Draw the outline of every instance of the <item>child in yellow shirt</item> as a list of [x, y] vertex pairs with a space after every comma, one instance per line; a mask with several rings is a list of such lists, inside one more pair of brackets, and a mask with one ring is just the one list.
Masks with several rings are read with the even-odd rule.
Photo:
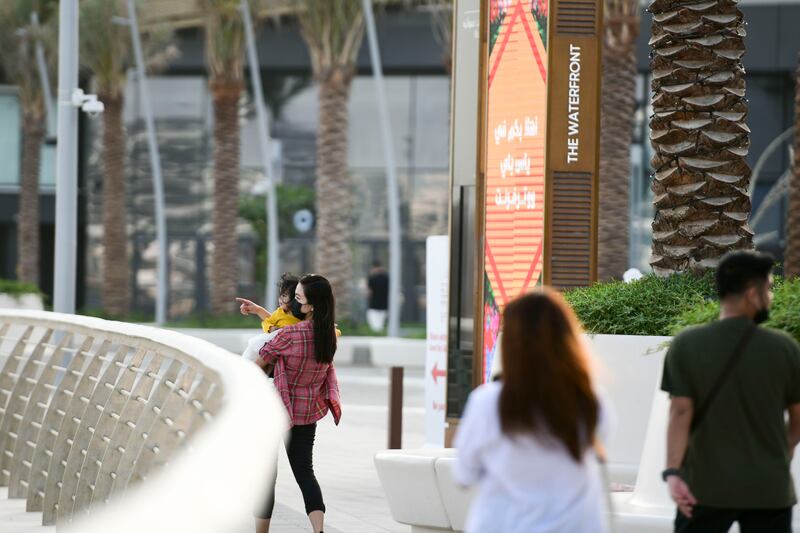
[[271, 313], [249, 300], [241, 298], [236, 299], [240, 304], [240, 312], [245, 315], [254, 314], [260, 317], [263, 333], [255, 336], [250, 339], [243, 354], [244, 358], [253, 361], [257, 360], [260, 349], [276, 335], [279, 329], [300, 322], [304, 317], [295, 315], [299, 310], [293, 311], [292, 303], [295, 301], [294, 297], [299, 278], [290, 274], [284, 274], [279, 281], [279, 307]]

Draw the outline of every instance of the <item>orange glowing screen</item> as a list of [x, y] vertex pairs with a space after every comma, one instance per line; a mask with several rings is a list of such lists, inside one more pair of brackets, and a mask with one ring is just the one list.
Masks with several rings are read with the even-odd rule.
[[483, 348], [484, 381], [488, 380], [496, 348], [502, 310], [507, 302], [541, 283], [543, 262], [544, 230], [546, 108], [548, 0], [490, 0], [489, 19], [489, 51], [487, 92], [486, 153]]

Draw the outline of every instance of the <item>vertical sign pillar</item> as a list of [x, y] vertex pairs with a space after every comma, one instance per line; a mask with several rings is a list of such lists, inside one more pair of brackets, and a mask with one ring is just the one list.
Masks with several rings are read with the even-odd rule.
[[449, 266], [449, 237], [444, 236], [428, 236], [426, 243], [426, 322], [427, 328], [425, 378], [425, 445], [433, 447], [442, 447], [445, 443], [445, 411], [447, 380], [448, 300], [449, 284], [448, 280]]
[[[462, 49], [467, 28], [478, 25], [467, 14], [467, 5], [474, 14], [477, 0], [456, 0], [454, 71], [451, 186], [450, 319], [448, 342], [447, 418], [451, 431], [463, 408], [469, 388], [489, 380], [496, 352], [502, 311], [509, 301], [544, 284], [560, 289], [590, 285], [596, 278], [601, 57], [603, 0], [483, 0], [480, 4], [480, 46], [471, 41]], [[464, 142], [466, 125], [477, 124], [477, 146]], [[461, 97], [474, 86], [475, 67], [479, 67], [478, 96]], [[472, 368], [472, 384], [465, 377], [468, 367]], [[474, 303], [474, 315], [468, 316], [467, 308]], [[465, 166], [472, 165], [477, 151], [474, 172]]]
[[601, 0], [559, 0], [552, 3], [550, 26], [548, 118], [547, 153], [547, 205], [545, 282], [559, 289], [587, 286], [597, 279], [598, 174], [599, 154], [600, 98], [603, 4]]
[[478, 154], [480, 124], [481, 66], [483, 34], [482, 29], [481, 0], [453, 0], [453, 32], [450, 127], [450, 158], [449, 285], [447, 339], [446, 411], [447, 427], [445, 445], [449, 443], [469, 392], [474, 386], [474, 349], [476, 333], [475, 319], [478, 301], [475, 289], [477, 276], [481, 275], [476, 257], [480, 254], [479, 236], [481, 232], [477, 229], [477, 203], [479, 175]]

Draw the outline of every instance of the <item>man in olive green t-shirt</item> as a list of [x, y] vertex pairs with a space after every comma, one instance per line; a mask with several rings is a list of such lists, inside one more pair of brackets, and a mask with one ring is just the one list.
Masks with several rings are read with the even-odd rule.
[[[755, 326], [767, 319], [772, 296], [770, 288], [773, 258], [756, 252], [740, 251], [726, 255], [719, 264], [715, 278], [722, 308], [719, 320], [707, 325], [689, 328], [675, 337], [666, 356], [661, 388], [672, 396], [667, 437], [667, 468], [662, 475], [678, 508], [675, 523], [675, 532], [725, 533], [737, 521], [742, 533], [791, 533], [792, 506], [797, 502], [789, 469], [794, 447], [800, 440], [800, 345], [788, 335], [778, 331]], [[788, 426], [783, 416], [788, 411]]]

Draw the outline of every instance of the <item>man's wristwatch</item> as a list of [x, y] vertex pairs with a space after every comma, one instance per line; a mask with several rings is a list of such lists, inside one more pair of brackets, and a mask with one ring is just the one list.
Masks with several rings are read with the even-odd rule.
[[676, 476], [681, 477], [681, 473], [679, 469], [673, 468], [667, 468], [661, 473], [662, 480], [666, 482], [668, 477], [672, 476]]

